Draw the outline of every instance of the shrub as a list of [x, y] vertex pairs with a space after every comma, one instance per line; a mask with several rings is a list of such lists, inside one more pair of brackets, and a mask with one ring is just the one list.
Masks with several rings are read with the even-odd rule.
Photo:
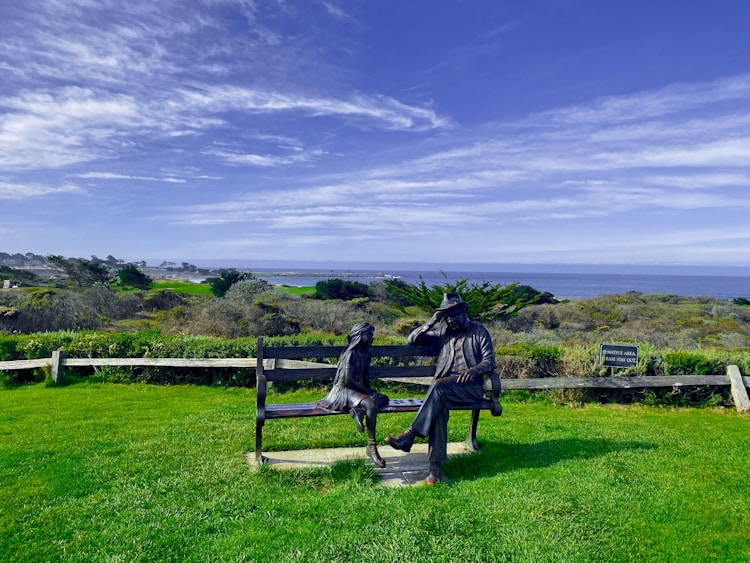
[[664, 358], [666, 373], [671, 374], [710, 375], [722, 374], [726, 372], [726, 364], [720, 360], [707, 358], [704, 354], [696, 352], [677, 351], [664, 353]]
[[369, 296], [369, 289], [367, 285], [360, 282], [334, 278], [327, 280], [322, 280], [316, 283], [315, 288], [314, 298], [324, 300], [349, 300], [357, 298]]
[[255, 276], [249, 272], [240, 272], [234, 269], [229, 269], [225, 270], [220, 270], [220, 277], [216, 278], [208, 278], [207, 281], [210, 287], [211, 292], [217, 297], [223, 297], [234, 284], [241, 281], [245, 281], [255, 279]]
[[561, 357], [561, 350], [555, 346], [533, 346], [526, 344], [517, 344], [496, 349], [501, 375], [505, 377], [512, 377], [515, 373], [519, 378], [528, 377], [554, 377]]
[[272, 286], [264, 280], [260, 279], [251, 279], [239, 281], [231, 286], [223, 298], [229, 300], [236, 300], [251, 304], [260, 294], [273, 290]]
[[186, 319], [180, 321], [178, 327], [180, 331], [196, 335], [206, 335], [229, 338], [265, 335], [272, 336], [293, 334], [300, 331], [299, 323], [288, 315], [278, 306], [261, 302], [255, 304], [247, 302], [244, 297], [228, 293], [225, 298], [201, 302], [193, 306]]
[[154, 310], [163, 311], [168, 310], [185, 305], [187, 300], [179, 294], [169, 289], [162, 289], [154, 292], [150, 292], [143, 300], [143, 308], [147, 310]]
[[129, 264], [118, 270], [118, 278], [121, 285], [127, 287], [133, 287], [145, 290], [149, 287], [153, 280], [149, 276], [145, 274], [136, 266], [132, 264]]
[[498, 319], [508, 319], [517, 315], [525, 307], [535, 302], [542, 297], [541, 293], [528, 286], [493, 284], [486, 282], [469, 284], [467, 279], [462, 279], [450, 284], [428, 286], [422, 277], [418, 285], [400, 284], [390, 281], [385, 282], [393, 292], [415, 306], [431, 314], [441, 303], [445, 293], [454, 292], [459, 293], [467, 306], [467, 311], [470, 318], [483, 320]]

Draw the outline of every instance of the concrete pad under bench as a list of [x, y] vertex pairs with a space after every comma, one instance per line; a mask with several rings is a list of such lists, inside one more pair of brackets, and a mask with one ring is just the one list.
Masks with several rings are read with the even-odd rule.
[[[381, 478], [380, 485], [388, 487], [397, 487], [421, 484], [428, 475], [429, 467], [427, 459], [427, 451], [428, 445], [424, 443], [415, 443], [409, 453], [403, 452], [392, 448], [386, 444], [378, 447], [379, 452], [386, 462], [386, 468], [382, 469], [375, 467], [375, 473]], [[315, 449], [272, 452], [263, 452], [272, 467], [279, 469], [306, 468], [329, 466], [338, 461], [358, 459], [363, 459], [365, 455], [365, 446], [355, 447]], [[448, 444], [448, 456], [472, 454], [463, 442], [453, 442]], [[246, 457], [247, 462], [253, 470], [257, 467], [253, 452], [247, 452]]]

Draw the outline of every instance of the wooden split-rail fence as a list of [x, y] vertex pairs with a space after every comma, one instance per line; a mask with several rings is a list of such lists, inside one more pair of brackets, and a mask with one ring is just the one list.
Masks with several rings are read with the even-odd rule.
[[[737, 366], [729, 365], [724, 375], [623, 376], [584, 378], [558, 378], [502, 379], [502, 390], [529, 390], [533, 391], [559, 389], [602, 389], [677, 388], [691, 386], [729, 386], [737, 412], [750, 412], [750, 400], [747, 389], [750, 388], [750, 377], [742, 376]], [[63, 351], [54, 351], [51, 358], [26, 360], [0, 361], [0, 371], [31, 369], [49, 367], [51, 379], [55, 382], [63, 382], [64, 367], [99, 367], [103, 366], [146, 367], [223, 368], [257, 368], [257, 358], [67, 358]], [[295, 361], [296, 367], [307, 364], [312, 368], [320, 367], [320, 364]], [[417, 378], [427, 385], [431, 378]]]

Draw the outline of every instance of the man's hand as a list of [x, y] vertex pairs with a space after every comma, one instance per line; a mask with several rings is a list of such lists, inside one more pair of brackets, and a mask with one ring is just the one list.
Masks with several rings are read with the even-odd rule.
[[443, 316], [442, 312], [439, 311], [434, 313], [428, 322], [431, 326], [433, 326], [437, 324], [442, 320]]
[[474, 379], [477, 373], [473, 367], [462, 372], [457, 375], [456, 380], [459, 384], [464, 384], [468, 383]]

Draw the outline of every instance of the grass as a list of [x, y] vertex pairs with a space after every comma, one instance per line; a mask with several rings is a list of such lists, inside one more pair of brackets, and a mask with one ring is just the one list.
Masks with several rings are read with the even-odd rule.
[[195, 295], [212, 295], [209, 285], [205, 284], [173, 280], [158, 280], [153, 283], [150, 289], [154, 291], [168, 289], [176, 293]]
[[[254, 444], [253, 390], [181, 386], [163, 387], [88, 383], [56, 388], [34, 385], [0, 391], [0, 561], [528, 561], [750, 561], [750, 489], [746, 486], [750, 467], [750, 417], [725, 409], [675, 409], [589, 405], [578, 408], [506, 401], [503, 418], [482, 417], [478, 433], [484, 452], [451, 460], [445, 468], [452, 484], [391, 490], [375, 486], [368, 466], [359, 460], [317, 470], [250, 470], [244, 457]], [[265, 435], [268, 449], [365, 444], [347, 416], [267, 421]], [[412, 415], [387, 415], [379, 420], [379, 436], [401, 431]], [[453, 413], [450, 426], [451, 439], [461, 440], [467, 424], [466, 413]], [[274, 401], [299, 401], [321, 396], [316, 389], [273, 396]]]
[[296, 286], [280, 285], [274, 286], [274, 287], [292, 295], [313, 295], [316, 290], [315, 286]]
[[[154, 291], [164, 289], [169, 289], [176, 293], [195, 295], [212, 295], [210, 288], [207, 284], [189, 282], [173, 280], [158, 280], [153, 283], [150, 289]], [[294, 295], [311, 295], [315, 293], [315, 286], [304, 286], [300, 287], [294, 286], [281, 285], [275, 287], [287, 293]]]

